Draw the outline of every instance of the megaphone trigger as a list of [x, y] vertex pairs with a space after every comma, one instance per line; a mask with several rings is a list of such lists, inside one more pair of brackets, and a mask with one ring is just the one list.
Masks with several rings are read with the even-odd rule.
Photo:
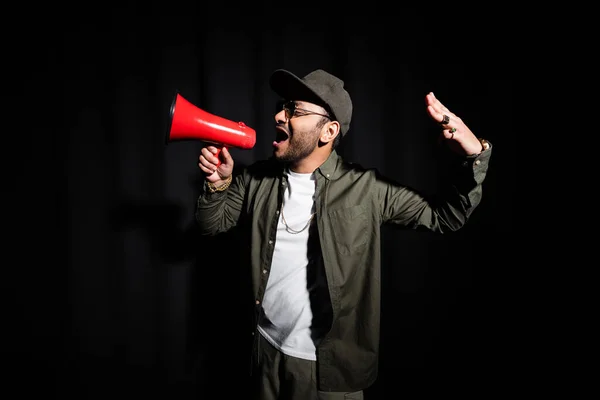
[[225, 147], [223, 146], [216, 145], [216, 151], [214, 154], [217, 159], [218, 159], [217, 166], [218, 167], [222, 164], [221, 157], [222, 149]]

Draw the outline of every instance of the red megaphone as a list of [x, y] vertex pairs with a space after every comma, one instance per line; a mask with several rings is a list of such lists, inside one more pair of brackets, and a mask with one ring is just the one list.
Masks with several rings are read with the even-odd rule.
[[215, 144], [218, 148], [217, 157], [219, 157], [222, 147], [234, 147], [244, 149], [249, 149], [255, 146], [256, 140], [256, 131], [242, 122], [235, 122], [209, 113], [195, 106], [180, 95], [177, 90], [172, 102], [169, 113], [169, 127], [167, 131], [166, 144], [174, 141], [193, 140], [199, 140]]

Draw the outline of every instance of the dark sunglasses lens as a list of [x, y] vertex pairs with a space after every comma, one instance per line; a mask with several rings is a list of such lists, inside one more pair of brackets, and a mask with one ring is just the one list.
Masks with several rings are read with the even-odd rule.
[[289, 120], [294, 114], [296, 105], [294, 101], [289, 101], [281, 100], [276, 103], [276, 108], [275, 113], [279, 113], [282, 109], [285, 110], [286, 116]]
[[286, 115], [288, 119], [291, 119], [295, 113], [296, 105], [294, 101], [288, 101], [283, 106], [286, 112]]

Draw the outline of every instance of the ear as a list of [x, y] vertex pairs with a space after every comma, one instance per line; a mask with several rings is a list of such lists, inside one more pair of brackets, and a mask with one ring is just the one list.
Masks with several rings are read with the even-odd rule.
[[340, 132], [340, 125], [338, 121], [333, 121], [329, 122], [325, 125], [320, 137], [320, 141], [324, 143], [334, 142], [333, 141], [337, 136]]

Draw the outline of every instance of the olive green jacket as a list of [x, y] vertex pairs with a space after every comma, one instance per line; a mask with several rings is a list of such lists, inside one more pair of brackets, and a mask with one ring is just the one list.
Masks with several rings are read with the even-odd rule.
[[[318, 382], [321, 391], [355, 391], [367, 388], [375, 381], [377, 374], [379, 344], [381, 276], [380, 269], [381, 225], [385, 223], [395, 224], [409, 229], [425, 229], [440, 233], [452, 232], [462, 227], [480, 201], [482, 194], [482, 183], [486, 175], [492, 147], [478, 155], [461, 158], [455, 157], [448, 167], [449, 185], [436, 199], [428, 199], [418, 192], [383, 177], [374, 169], [367, 169], [346, 162], [334, 151], [316, 171], [316, 221], [333, 315], [329, 332], [317, 346]], [[205, 186], [197, 201], [196, 218], [202, 234], [215, 235], [227, 231], [236, 226], [248, 233], [248, 242], [238, 250], [248, 253], [251, 269], [253, 299], [248, 299], [255, 311], [253, 334], [256, 338], [256, 319], [269, 276], [283, 191], [287, 181], [284, 166], [271, 159], [255, 163], [236, 174], [229, 188], [222, 192], [209, 193]]]

